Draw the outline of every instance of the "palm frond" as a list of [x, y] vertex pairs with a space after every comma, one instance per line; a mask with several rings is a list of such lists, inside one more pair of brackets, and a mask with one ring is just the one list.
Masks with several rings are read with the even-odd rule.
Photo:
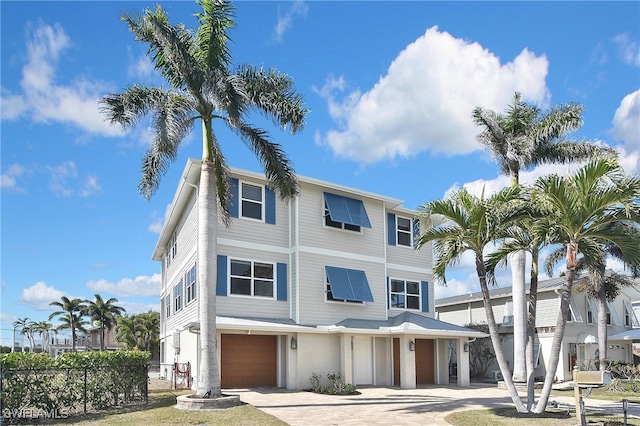
[[197, 4], [202, 7], [202, 12], [195, 15], [199, 23], [198, 29], [196, 35], [196, 42], [198, 47], [194, 52], [194, 56], [202, 65], [202, 69], [209, 71], [214, 70], [221, 71], [227, 75], [229, 65], [231, 61], [231, 56], [228, 46], [230, 38], [227, 32], [235, 27], [234, 14], [234, 7], [230, 2], [214, 0], [197, 0]]

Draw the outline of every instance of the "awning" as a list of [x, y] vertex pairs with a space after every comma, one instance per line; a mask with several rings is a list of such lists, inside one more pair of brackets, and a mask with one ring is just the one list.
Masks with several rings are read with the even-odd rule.
[[373, 302], [374, 300], [364, 271], [327, 266], [325, 268], [333, 299], [360, 302]]
[[640, 328], [632, 328], [634, 329], [627, 330], [608, 337], [607, 341], [635, 341], [640, 342]]
[[355, 199], [325, 192], [324, 195], [325, 202], [328, 209], [331, 220], [351, 225], [371, 228], [371, 226], [366, 210], [362, 201]]

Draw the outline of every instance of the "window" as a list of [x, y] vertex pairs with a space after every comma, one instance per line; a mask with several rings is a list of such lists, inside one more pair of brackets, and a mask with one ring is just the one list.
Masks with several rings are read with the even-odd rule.
[[636, 316], [633, 309], [631, 302], [625, 299], [624, 304], [624, 308], [625, 320], [624, 325], [627, 327], [639, 327], [640, 325]]
[[247, 218], [259, 220], [263, 220], [263, 186], [255, 185], [243, 182], [241, 184], [241, 216]]
[[167, 295], [165, 298], [165, 303], [164, 303], [166, 311], [166, 318], [170, 317], [171, 313], [171, 295]]
[[230, 259], [230, 294], [245, 296], [250, 296], [274, 298], [274, 264], [233, 259]]
[[593, 299], [589, 298], [587, 298], [587, 323], [592, 324], [597, 322], [597, 307]]
[[[567, 312], [567, 316], [566, 320], [569, 322], [582, 322], [582, 318], [581, 315], [574, 298], [571, 295], [570, 299], [569, 308]], [[560, 304], [561, 303], [561, 299], [559, 298], [558, 300]]]
[[183, 282], [181, 279], [179, 282], [174, 288], [173, 297], [174, 295], [174, 312], [177, 312], [182, 309], [182, 287]]
[[622, 323], [612, 302], [607, 301], [606, 303], [607, 313], [607, 324], [622, 325]]
[[420, 283], [412, 281], [407, 281], [394, 279], [390, 279], [390, 308], [403, 309], [420, 310]]
[[166, 260], [166, 267], [168, 268], [177, 255], [177, 233], [175, 230], [169, 241], [167, 246], [165, 258]]
[[397, 231], [396, 229], [397, 237], [397, 245], [412, 247], [413, 245], [412, 241], [413, 233], [412, 224], [412, 220], [407, 218], [397, 217]]
[[325, 192], [324, 195], [324, 218], [325, 226], [353, 231], [360, 232], [362, 227], [372, 228], [363, 202], [359, 200]]
[[185, 274], [186, 298], [186, 303], [189, 303], [197, 298], [196, 275], [196, 264]]
[[325, 292], [327, 301], [336, 301], [354, 303], [362, 303], [366, 301], [373, 302], [373, 297], [364, 271], [329, 266], [325, 266], [326, 280], [326, 288]]

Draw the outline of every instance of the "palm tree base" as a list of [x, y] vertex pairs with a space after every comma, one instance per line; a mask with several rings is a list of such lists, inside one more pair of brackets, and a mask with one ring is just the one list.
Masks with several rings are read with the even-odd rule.
[[177, 397], [177, 401], [176, 408], [186, 410], [210, 410], [231, 408], [242, 404], [239, 395], [233, 395], [223, 394], [219, 397], [215, 398], [204, 398], [194, 394], [189, 395], [182, 395]]

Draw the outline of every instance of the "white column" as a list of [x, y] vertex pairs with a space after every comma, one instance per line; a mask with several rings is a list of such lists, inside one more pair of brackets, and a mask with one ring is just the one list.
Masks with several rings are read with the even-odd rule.
[[470, 375], [469, 356], [469, 352], [464, 350], [465, 348], [465, 344], [469, 340], [465, 337], [456, 340], [457, 364], [457, 383], [459, 386], [463, 386], [467, 387], [470, 386]]
[[415, 351], [410, 351], [409, 342], [413, 341], [415, 346], [415, 338], [404, 335], [400, 336], [400, 380], [401, 388], [410, 389], [416, 389], [416, 374]]

